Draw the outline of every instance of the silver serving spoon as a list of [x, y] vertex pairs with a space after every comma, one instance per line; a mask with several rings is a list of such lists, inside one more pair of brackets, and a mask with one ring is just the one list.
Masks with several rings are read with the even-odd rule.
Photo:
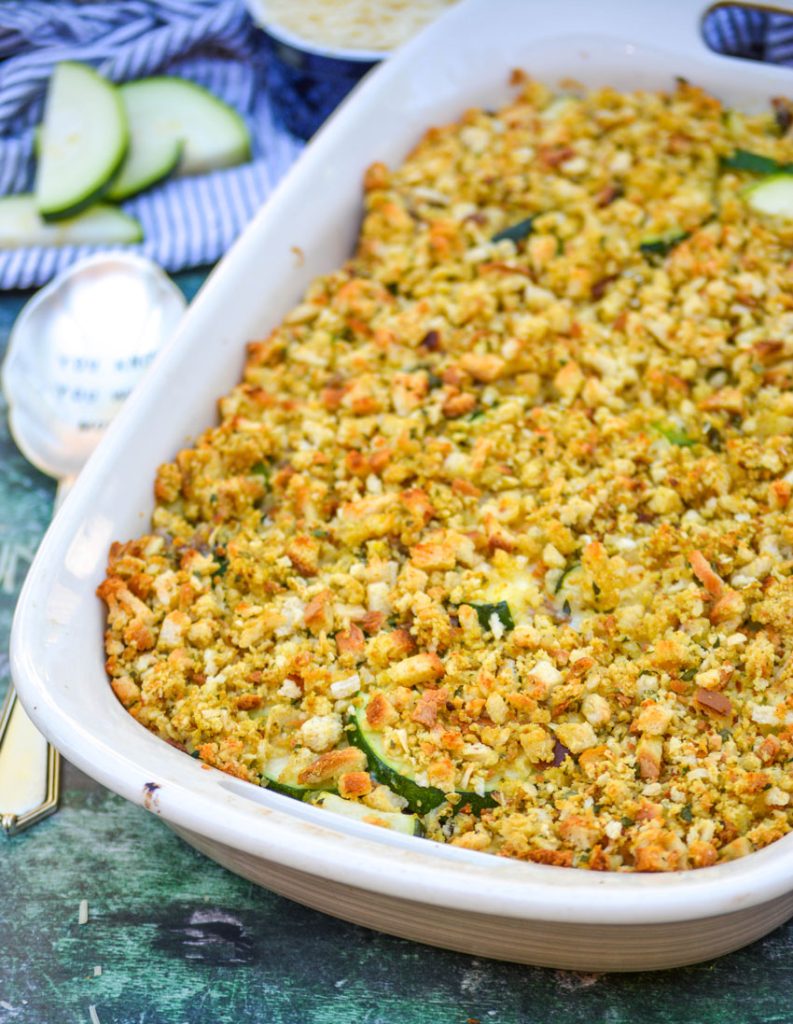
[[[2, 388], [9, 407], [9, 429], [22, 454], [39, 470], [59, 480], [55, 500], [56, 512], [111, 420], [174, 329], [187, 303], [181, 292], [154, 263], [137, 255], [105, 252], [82, 260], [60, 275], [30, 300], [14, 323], [2, 372]], [[8, 836], [16, 833], [56, 810], [58, 797], [59, 755], [33, 727], [11, 685], [0, 713], [0, 826]]]

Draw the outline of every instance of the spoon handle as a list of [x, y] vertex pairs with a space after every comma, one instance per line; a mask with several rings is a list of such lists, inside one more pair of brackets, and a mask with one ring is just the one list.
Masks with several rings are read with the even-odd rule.
[[59, 478], [53, 504], [53, 515], [59, 510], [72, 488], [77, 478], [76, 474], [64, 476]]
[[[57, 810], [59, 791], [60, 755], [35, 728], [18, 699], [12, 683], [9, 688], [0, 713], [0, 828], [9, 836], [19, 833]], [[54, 513], [60, 508], [75, 480], [75, 475], [59, 479], [54, 504]]]
[[34, 727], [17, 696], [11, 684], [0, 712], [0, 828], [9, 836], [20, 832], [55, 811], [58, 803], [60, 755]]

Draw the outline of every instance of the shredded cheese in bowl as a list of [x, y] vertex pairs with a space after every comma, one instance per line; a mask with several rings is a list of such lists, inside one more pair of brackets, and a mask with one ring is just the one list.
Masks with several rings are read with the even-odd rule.
[[269, 26], [282, 28], [315, 45], [345, 49], [387, 52], [399, 46], [451, 6], [454, 0], [340, 0], [252, 0], [251, 6], [256, 16]]

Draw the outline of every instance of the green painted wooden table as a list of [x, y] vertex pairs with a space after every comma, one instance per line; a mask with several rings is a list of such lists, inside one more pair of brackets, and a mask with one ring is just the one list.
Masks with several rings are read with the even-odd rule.
[[[159, 821], [66, 765], [60, 812], [24, 835], [0, 842], [0, 1024], [89, 1024], [92, 1014], [103, 1024], [461, 1024], [580, 1024], [793, 1024], [793, 922], [743, 951], [714, 962], [662, 974], [600, 976], [522, 967], [438, 951], [348, 925], [289, 902], [224, 871], [180, 841]], [[5, 408], [0, 402], [0, 691], [8, 681], [7, 641], [15, 599], [29, 562], [50, 518], [54, 484], [27, 465], [7, 435]], [[0, 351], [26, 295], [0, 297]], [[204, 276], [193, 272], [178, 279], [190, 297]], [[88, 923], [77, 923], [80, 900], [88, 902]]]

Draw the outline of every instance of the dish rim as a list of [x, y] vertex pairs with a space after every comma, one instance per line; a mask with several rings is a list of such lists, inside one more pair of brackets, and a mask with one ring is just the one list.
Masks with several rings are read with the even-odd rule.
[[[106, 693], [125, 722], [130, 745], [121, 750], [60, 709], [38, 661], [39, 648], [47, 643], [46, 621], [42, 621], [49, 589], [91, 509], [92, 496], [108, 478], [119, 452], [132, 443], [150, 405], [163, 400], [164, 378], [189, 359], [189, 343], [199, 324], [219, 319], [211, 304], [228, 292], [238, 271], [255, 259], [279, 212], [298, 200], [358, 118], [447, 32], [462, 31], [484, 13], [488, 0], [465, 0], [369, 75], [311, 142], [297, 164], [207, 280], [171, 342], [162, 351], [148, 377], [114, 423], [45, 536], [20, 595], [12, 629], [11, 654], [12, 673], [25, 706], [36, 724], [73, 762], [113, 790], [184, 828], [262, 858], [362, 889], [440, 906], [514, 918], [613, 925], [688, 921], [758, 906], [793, 888], [793, 834], [739, 860], [702, 869], [654, 875], [591, 872], [524, 863], [401, 837], [361, 834], [352, 824], [305, 805], [287, 806], [286, 798], [251, 785], [257, 796], [240, 794], [224, 774], [196, 763], [145, 731], [116, 703], [104, 679]], [[636, 4], [602, 0], [595, 19], [586, 0], [560, 0], [544, 15], [546, 32], [556, 26], [556, 38], [607, 39], [627, 47], [632, 39], [657, 52], [662, 41], [676, 44], [676, 64], [692, 60], [736, 64], [735, 59], [714, 56], [696, 39], [680, 32], [698, 22], [703, 5], [681, 0], [666, 0], [663, 26], [649, 25]], [[741, 74], [769, 84], [787, 82], [788, 71], [738, 62]], [[572, 38], [564, 26], [579, 15], [583, 24]], [[517, 8], [521, 0], [499, 0], [504, 9]], [[109, 720], [122, 727], [114, 711], [107, 706]], [[604, 36], [603, 23], [615, 26]]]

